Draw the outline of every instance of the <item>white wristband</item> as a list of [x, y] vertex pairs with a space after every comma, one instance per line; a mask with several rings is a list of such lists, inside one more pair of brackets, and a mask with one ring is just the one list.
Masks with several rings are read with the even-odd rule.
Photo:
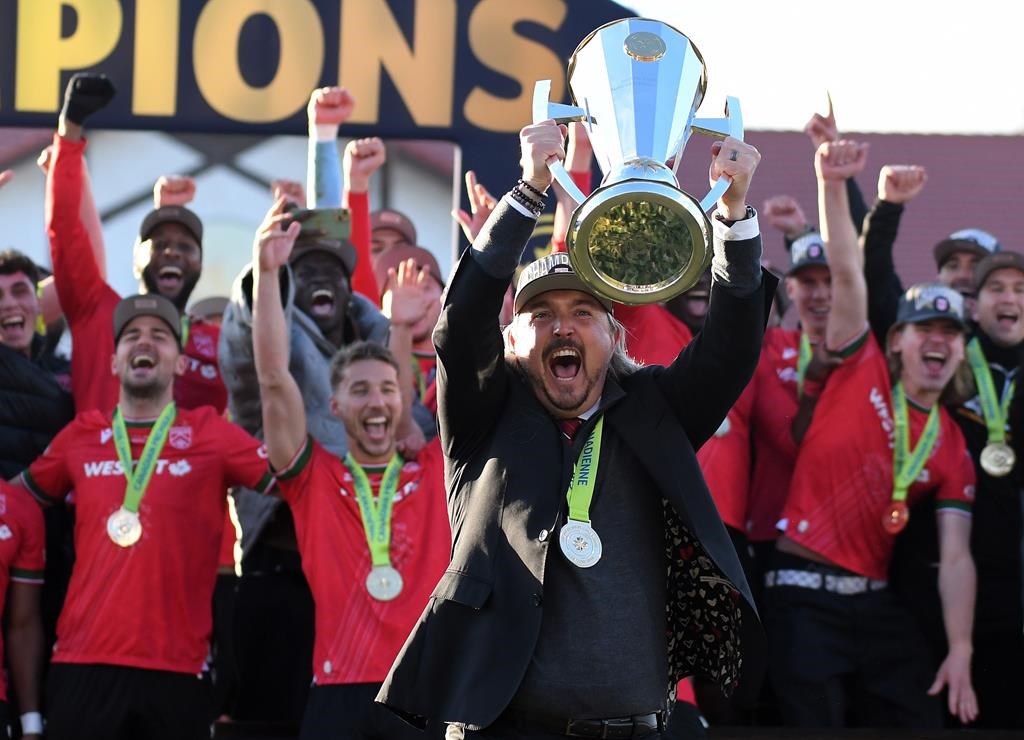
[[42, 716], [39, 711], [25, 713], [20, 715], [20, 721], [23, 735], [37, 734], [41, 735], [44, 729]]
[[314, 124], [310, 126], [310, 135], [316, 142], [331, 141], [336, 141], [339, 129], [339, 124]]

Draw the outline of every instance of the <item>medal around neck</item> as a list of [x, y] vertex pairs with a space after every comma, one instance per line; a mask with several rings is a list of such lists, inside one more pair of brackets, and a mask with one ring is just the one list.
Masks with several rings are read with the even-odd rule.
[[1004, 443], [990, 443], [983, 448], [980, 457], [980, 463], [983, 470], [992, 477], [1003, 477], [1009, 474], [1013, 468], [1016, 461], [1015, 453], [1010, 446]]
[[562, 553], [570, 563], [581, 568], [590, 568], [600, 561], [603, 551], [603, 547], [599, 536], [589, 523], [578, 521], [570, 520], [561, 528], [559, 540]]
[[107, 533], [111, 540], [117, 545], [124, 548], [131, 547], [139, 541], [142, 535], [142, 526], [138, 513], [130, 511], [124, 507], [120, 507], [107, 518]]
[[399, 572], [394, 568], [388, 565], [374, 566], [366, 580], [366, 587], [371, 597], [379, 601], [390, 601], [396, 598], [401, 592], [403, 588], [403, 580]]
[[909, 509], [905, 501], [891, 501], [884, 514], [882, 520], [883, 527], [887, 533], [895, 535], [902, 531], [906, 526], [909, 519]]

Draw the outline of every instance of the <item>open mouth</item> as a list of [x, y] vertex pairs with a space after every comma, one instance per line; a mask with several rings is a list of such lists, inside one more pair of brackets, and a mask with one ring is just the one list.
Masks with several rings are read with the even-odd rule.
[[390, 422], [386, 416], [381, 415], [368, 417], [363, 422], [363, 429], [366, 436], [371, 442], [382, 443], [387, 441], [390, 427]]
[[810, 306], [808, 310], [812, 315], [820, 317], [827, 317], [829, 312], [829, 306]]
[[0, 327], [4, 330], [23, 330], [25, 327], [25, 316], [11, 316], [0, 320]]
[[335, 305], [335, 299], [332, 291], [325, 289], [317, 289], [312, 294], [311, 299], [311, 309], [314, 316], [326, 317], [333, 314]]
[[996, 318], [998, 324], [1003, 327], [1010, 328], [1014, 327], [1017, 323], [1020, 317], [1018, 313], [1005, 311], [997, 313]]
[[572, 380], [576, 378], [581, 368], [581, 355], [577, 349], [570, 347], [564, 347], [554, 351], [549, 355], [547, 363], [550, 371], [553, 376], [560, 380]]
[[929, 371], [934, 374], [940, 373], [946, 364], [947, 358], [943, 353], [937, 352], [926, 352], [923, 357], [924, 366]]
[[154, 368], [156, 364], [156, 359], [152, 356], [148, 354], [139, 354], [132, 357], [130, 361], [130, 366], [132, 370], [142, 368], [149, 369]]
[[181, 287], [183, 280], [183, 271], [178, 267], [170, 265], [160, 268], [157, 277], [157, 282], [162, 292], [164, 291], [173, 292]]

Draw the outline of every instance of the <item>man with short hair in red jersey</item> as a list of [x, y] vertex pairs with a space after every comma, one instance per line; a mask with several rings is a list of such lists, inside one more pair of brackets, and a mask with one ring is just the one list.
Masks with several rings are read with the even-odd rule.
[[278, 472], [280, 494], [292, 509], [303, 570], [315, 600], [314, 682], [302, 724], [301, 737], [319, 740], [342, 738], [416, 739], [423, 735], [373, 700], [450, 559], [451, 537], [443, 478], [443, 457], [436, 439], [413, 459], [405, 460], [397, 449], [396, 434], [401, 417], [408, 414], [412, 396], [399, 378], [400, 363], [410, 364], [413, 329], [422, 313], [424, 275], [412, 259], [389, 271], [392, 344], [405, 356], [400, 359], [376, 343], [358, 342], [344, 348], [332, 359], [330, 410], [344, 424], [348, 452], [343, 460], [326, 451], [309, 433], [300, 387], [289, 371], [289, 337], [281, 301], [279, 271], [288, 261], [301, 226], [289, 221], [280, 198], [262, 223], [254, 244], [253, 347], [262, 403], [263, 426], [270, 462]]
[[209, 739], [212, 718], [210, 684], [204, 673], [211, 631], [211, 605], [226, 507], [225, 489], [238, 484], [266, 491], [272, 484], [265, 452], [258, 441], [208, 407], [192, 410], [178, 409], [173, 400], [173, 379], [184, 371], [178, 310], [166, 297], [151, 294], [126, 297], [114, 308], [112, 334], [117, 343], [110, 367], [121, 383], [118, 403], [112, 411], [82, 411], [22, 475], [22, 482], [42, 505], [59, 503], [74, 489], [76, 510], [75, 539], [77, 558], [59, 623], [47, 688], [48, 738], [82, 740], [116, 738]]
[[43, 659], [43, 630], [40, 614], [40, 592], [44, 577], [44, 555], [45, 533], [42, 513], [25, 491], [0, 480], [0, 613], [7, 615], [0, 645], [0, 663], [8, 666], [10, 671], [0, 671], [0, 732], [11, 736], [8, 724], [11, 720], [8, 687], [5, 679], [9, 676], [20, 714], [21, 737], [30, 740], [41, 738], [43, 727], [39, 694]]
[[[821, 217], [832, 279], [832, 304], [825, 332], [825, 348], [843, 361], [828, 380], [799, 453], [788, 499], [782, 513], [776, 558], [765, 579], [772, 682], [786, 723], [804, 726], [847, 726], [941, 727], [939, 704], [933, 697], [948, 686], [948, 710], [966, 723], [977, 717], [978, 708], [970, 676], [975, 573], [969, 547], [975, 475], [960, 428], [941, 405], [958, 386], [956, 375], [966, 368], [962, 296], [938, 283], [913, 286], [904, 296], [883, 353], [867, 326], [867, 291], [855, 230], [849, 217], [844, 179], [862, 167], [867, 147], [852, 141], [825, 143], [816, 152]], [[933, 680], [927, 646], [912, 616], [887, 586], [887, 575], [897, 535], [907, 523], [909, 506], [931, 495], [936, 501], [940, 548], [939, 580], [949, 651]]]
[[[111, 315], [120, 298], [101, 276], [80, 211], [86, 141], [83, 135], [84, 120], [107, 105], [115, 94], [113, 85], [104, 75], [75, 74], [67, 86], [47, 178], [46, 220], [58, 297], [76, 346], [72, 358], [71, 384], [77, 412], [110, 409], [119, 399], [117, 379], [108, 372], [108, 359], [115, 349], [110, 330]], [[134, 249], [134, 266], [141, 293], [162, 295], [174, 304], [180, 315], [184, 370], [174, 384], [174, 398], [179, 407], [190, 409], [210, 404], [223, 413], [228, 397], [217, 364], [218, 327], [215, 323], [189, 319], [184, 310], [201, 273], [203, 226], [197, 215], [184, 206], [195, 194], [195, 183], [188, 177], [161, 178], [155, 189], [155, 208], [144, 217]]]

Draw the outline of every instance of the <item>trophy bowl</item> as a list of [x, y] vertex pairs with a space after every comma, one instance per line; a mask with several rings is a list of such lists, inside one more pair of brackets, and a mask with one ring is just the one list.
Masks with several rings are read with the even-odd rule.
[[694, 130], [717, 136], [742, 139], [743, 132], [739, 101], [728, 97], [725, 118], [713, 119], [694, 118], [706, 90], [706, 69], [699, 51], [685, 35], [667, 24], [649, 19], [635, 18], [616, 21], [597, 28], [582, 41], [569, 60], [568, 79], [573, 105], [550, 104], [550, 80], [536, 82], [533, 103], [534, 123], [550, 119], [560, 122], [581, 121], [585, 125], [604, 179], [588, 198], [576, 186], [560, 161], [548, 162], [554, 178], [577, 204], [569, 220], [566, 244], [572, 267], [592, 289], [616, 303], [643, 304], [664, 301], [691, 288], [711, 262], [712, 228], [706, 213], [730, 185], [723, 177], [701, 201], [679, 188], [676, 173], [686, 143]]

